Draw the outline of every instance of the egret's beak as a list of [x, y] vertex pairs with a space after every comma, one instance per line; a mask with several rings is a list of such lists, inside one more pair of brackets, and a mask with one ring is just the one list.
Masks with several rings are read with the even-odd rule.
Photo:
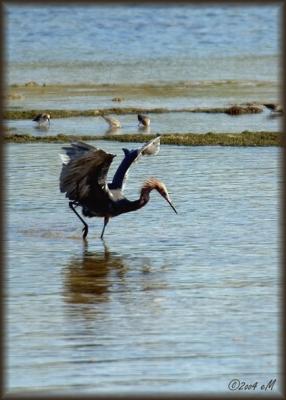
[[177, 212], [174, 206], [169, 198], [166, 198], [166, 200], [169, 204], [176, 214], [177, 214]]

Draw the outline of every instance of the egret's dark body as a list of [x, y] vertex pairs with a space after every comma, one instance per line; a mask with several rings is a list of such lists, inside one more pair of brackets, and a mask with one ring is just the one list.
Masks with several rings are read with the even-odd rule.
[[82, 206], [82, 214], [87, 217], [104, 217], [104, 225], [101, 237], [103, 237], [105, 227], [110, 219], [121, 214], [137, 210], [144, 206], [149, 200], [151, 190], [156, 189], [169, 203], [174, 208], [169, 197], [165, 185], [156, 179], [152, 178], [146, 181], [141, 189], [140, 197], [138, 200], [130, 201], [123, 195], [123, 188], [130, 166], [143, 155], [156, 154], [159, 150], [159, 143], [160, 139], [159, 137], [145, 144], [141, 149], [131, 150], [123, 149], [125, 156], [118, 168], [110, 184], [106, 184], [107, 173], [112, 161], [115, 156], [102, 150], [81, 142], [72, 143], [70, 147], [63, 147], [66, 153], [67, 159], [63, 156], [63, 165], [60, 180], [60, 188], [61, 192], [65, 192], [70, 201], [69, 206], [76, 214], [84, 224], [84, 232], [83, 237], [85, 238], [88, 232], [88, 226], [74, 208], [78, 206]]

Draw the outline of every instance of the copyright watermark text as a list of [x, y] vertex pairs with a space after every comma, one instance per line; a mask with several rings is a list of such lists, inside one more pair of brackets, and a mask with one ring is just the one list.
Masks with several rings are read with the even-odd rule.
[[265, 383], [260, 383], [257, 381], [251, 383], [235, 378], [230, 381], [228, 385], [229, 390], [234, 391], [272, 391], [276, 383], [276, 379], [272, 379]]

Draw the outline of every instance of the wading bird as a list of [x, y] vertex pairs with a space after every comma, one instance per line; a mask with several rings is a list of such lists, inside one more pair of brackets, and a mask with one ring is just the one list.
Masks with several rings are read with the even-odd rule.
[[148, 116], [140, 114], [138, 114], [137, 118], [138, 116], [139, 125], [139, 127], [141, 123], [144, 127], [149, 127], [150, 125], [151, 120], [150, 119]]
[[282, 106], [278, 104], [268, 103], [269, 104], [264, 104], [265, 107], [272, 111], [272, 115], [274, 115], [278, 116], [283, 115], [283, 110]]
[[48, 122], [49, 126], [50, 124], [50, 114], [46, 113], [41, 113], [37, 115], [33, 120], [33, 121], [37, 122], [39, 126], [46, 124]]
[[121, 125], [120, 121], [112, 117], [108, 116], [102, 115], [102, 118], [106, 120], [105, 121], [109, 124], [109, 128], [112, 130], [114, 130], [121, 127]]
[[81, 221], [84, 225], [83, 232], [83, 239], [85, 239], [88, 233], [88, 225], [78, 213], [75, 208], [78, 206], [82, 207], [82, 214], [86, 217], [104, 217], [104, 224], [101, 235], [102, 240], [104, 232], [109, 219], [124, 213], [134, 211], [140, 209], [148, 203], [150, 196], [150, 192], [155, 189], [169, 204], [176, 213], [177, 212], [170, 199], [166, 186], [156, 178], [149, 178], [142, 186], [139, 199], [132, 201], [128, 200], [123, 194], [124, 186], [130, 166], [142, 156], [156, 154], [159, 152], [160, 142], [160, 136], [145, 144], [142, 148], [133, 150], [123, 149], [125, 155], [116, 172], [111, 183], [106, 182], [108, 170], [115, 155], [82, 142], [77, 142], [73, 143], [68, 147], [62, 147], [66, 154], [60, 154], [63, 163], [60, 178], [60, 191], [64, 193], [69, 200], [69, 206]]

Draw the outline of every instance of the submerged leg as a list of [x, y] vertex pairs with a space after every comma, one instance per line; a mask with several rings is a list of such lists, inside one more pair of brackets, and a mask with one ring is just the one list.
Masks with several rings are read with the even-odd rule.
[[104, 220], [104, 224], [103, 229], [101, 235], [101, 239], [103, 239], [103, 237], [105, 229], [106, 226], [109, 221], [109, 217], [105, 217]]
[[83, 239], [85, 239], [88, 233], [88, 226], [87, 224], [74, 208], [74, 204], [73, 202], [69, 202], [69, 206], [78, 217], [84, 225], [84, 227], [82, 231], [83, 231]]

